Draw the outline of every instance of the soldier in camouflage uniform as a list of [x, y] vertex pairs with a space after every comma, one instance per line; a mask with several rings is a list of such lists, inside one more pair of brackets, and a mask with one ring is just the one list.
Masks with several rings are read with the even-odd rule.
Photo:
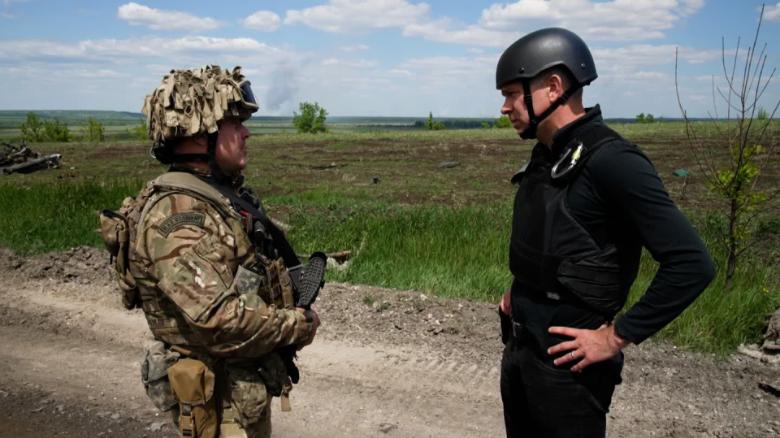
[[254, 218], [225, 195], [227, 189], [249, 201], [262, 213], [260, 202], [242, 184], [241, 170], [246, 166], [246, 139], [250, 133], [243, 124], [258, 108], [250, 88], [237, 66], [232, 72], [213, 66], [195, 70], [172, 71], [146, 100], [142, 111], [147, 115], [153, 156], [170, 167], [169, 171], [148, 184], [136, 198], [127, 198], [119, 212], [122, 222], [101, 217], [104, 238], [109, 242], [111, 235], [127, 242], [117, 251], [117, 269], [126, 307], [141, 306], [156, 342], [148, 348], [142, 368], [144, 385], [158, 408], [170, 410], [182, 436], [207, 437], [262, 437], [270, 435], [271, 396], [282, 396], [283, 411], [290, 386], [289, 371], [279, 351], [283, 348], [299, 349], [312, 342], [319, 322], [316, 312], [295, 307], [290, 275], [272, 240]]

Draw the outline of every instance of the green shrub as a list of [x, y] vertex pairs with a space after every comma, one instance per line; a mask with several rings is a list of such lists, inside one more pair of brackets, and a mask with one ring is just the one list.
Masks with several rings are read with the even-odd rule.
[[436, 121], [433, 119], [432, 112], [429, 112], [429, 115], [425, 125], [427, 129], [432, 130], [441, 130], [445, 129], [445, 125], [441, 122], [440, 121]]
[[94, 142], [101, 142], [105, 140], [104, 128], [103, 124], [95, 119], [91, 117], [87, 121], [87, 126], [85, 127], [84, 136], [85, 141]]
[[497, 119], [496, 120], [494, 124], [494, 127], [503, 129], [512, 127], [511, 121], [507, 115], [503, 115]]
[[148, 133], [148, 129], [146, 123], [146, 122], [143, 118], [136, 126], [131, 129], [131, 136], [135, 139], [141, 141], [145, 141], [149, 139]]
[[25, 120], [20, 127], [22, 138], [25, 142], [39, 142], [44, 140], [43, 124], [38, 116], [32, 112], [28, 112]]
[[43, 122], [43, 136], [45, 141], [60, 142], [67, 142], [71, 140], [71, 134], [66, 124], [55, 119], [55, 120]]
[[317, 103], [301, 102], [299, 106], [300, 113], [294, 113], [293, 122], [293, 126], [301, 133], [309, 133], [313, 134], [321, 132], [327, 132], [327, 128], [325, 124], [328, 112]]

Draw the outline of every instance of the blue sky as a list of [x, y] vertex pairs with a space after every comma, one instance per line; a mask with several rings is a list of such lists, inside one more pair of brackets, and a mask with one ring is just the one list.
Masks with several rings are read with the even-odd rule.
[[[69, 109], [139, 111], [145, 95], [151, 92], [168, 70], [216, 64], [228, 67], [241, 64], [261, 103], [260, 115], [291, 115], [300, 101], [317, 101], [333, 115], [382, 116], [440, 116], [495, 117], [502, 102], [499, 92], [494, 89], [494, 67], [503, 49], [522, 35], [542, 27], [561, 26], [577, 32], [591, 47], [600, 77], [584, 93], [586, 104], [600, 103], [606, 117], [632, 117], [641, 112], [668, 117], [680, 116], [674, 90], [674, 52], [679, 47], [681, 96], [690, 115], [703, 116], [713, 112], [712, 83], [722, 87], [721, 38], [725, 38], [727, 54], [733, 55], [738, 36], [745, 43], [752, 40], [761, 2], [745, 0], [522, 0], [513, 2], [416, 0], [162, 1], [109, 1], [0, 0], [0, 109]], [[780, 2], [767, 4], [760, 41], [769, 43], [767, 66], [780, 68]], [[761, 105], [771, 109], [780, 97], [780, 82], [773, 80]], [[718, 114], [725, 113], [725, 105], [718, 104]]]

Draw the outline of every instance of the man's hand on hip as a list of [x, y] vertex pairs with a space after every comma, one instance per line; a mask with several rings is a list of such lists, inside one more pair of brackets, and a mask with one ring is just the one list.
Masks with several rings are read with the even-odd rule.
[[500, 311], [506, 315], [511, 315], [511, 288], [508, 288], [505, 292], [500, 302], [499, 307]]
[[580, 360], [571, 368], [571, 372], [580, 372], [589, 365], [609, 359], [630, 343], [623, 339], [615, 333], [614, 326], [605, 324], [595, 330], [553, 326], [548, 329], [549, 333], [572, 337], [572, 340], [562, 342], [548, 349], [548, 354], [552, 356], [565, 353], [554, 360], [555, 365], [559, 366], [573, 361]]

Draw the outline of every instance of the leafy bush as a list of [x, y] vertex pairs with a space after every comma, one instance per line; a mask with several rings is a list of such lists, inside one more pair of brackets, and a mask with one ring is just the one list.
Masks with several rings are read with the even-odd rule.
[[43, 126], [43, 133], [45, 141], [62, 142], [68, 142], [71, 138], [71, 134], [66, 124], [56, 120], [51, 121], [44, 121]]
[[432, 112], [429, 112], [429, 115], [425, 125], [427, 129], [432, 130], [440, 130], [445, 129], [445, 125], [441, 122], [440, 121], [436, 121], [433, 119]]
[[635, 121], [636, 119], [636, 123], [651, 123], [655, 122], [655, 118], [652, 114], [648, 113], [649, 114], [640, 113], [640, 114], [636, 116]]
[[493, 126], [496, 128], [511, 128], [512, 126], [511, 122], [508, 116], [507, 115], [503, 115], [497, 119], [496, 120]]
[[43, 124], [38, 116], [34, 112], [29, 112], [25, 120], [20, 127], [22, 133], [22, 137], [25, 142], [39, 142], [44, 140]]
[[25, 120], [20, 127], [22, 134], [22, 139], [26, 142], [39, 142], [43, 141], [62, 142], [68, 142], [71, 138], [71, 134], [66, 124], [59, 121], [60, 120], [42, 121], [34, 112], [29, 112]]
[[143, 118], [136, 126], [131, 129], [131, 133], [132, 137], [140, 141], [145, 141], [149, 139], [148, 135], [148, 131], [146, 123]]
[[87, 119], [87, 125], [84, 132], [84, 140], [91, 142], [102, 142], [105, 138], [105, 133], [103, 124], [95, 119], [91, 117]]
[[320, 132], [327, 132], [327, 128], [325, 124], [328, 112], [316, 102], [315, 103], [305, 102], [301, 102], [299, 105], [300, 114], [295, 112], [294, 111], [293, 124], [299, 133], [310, 133], [314, 134]]

